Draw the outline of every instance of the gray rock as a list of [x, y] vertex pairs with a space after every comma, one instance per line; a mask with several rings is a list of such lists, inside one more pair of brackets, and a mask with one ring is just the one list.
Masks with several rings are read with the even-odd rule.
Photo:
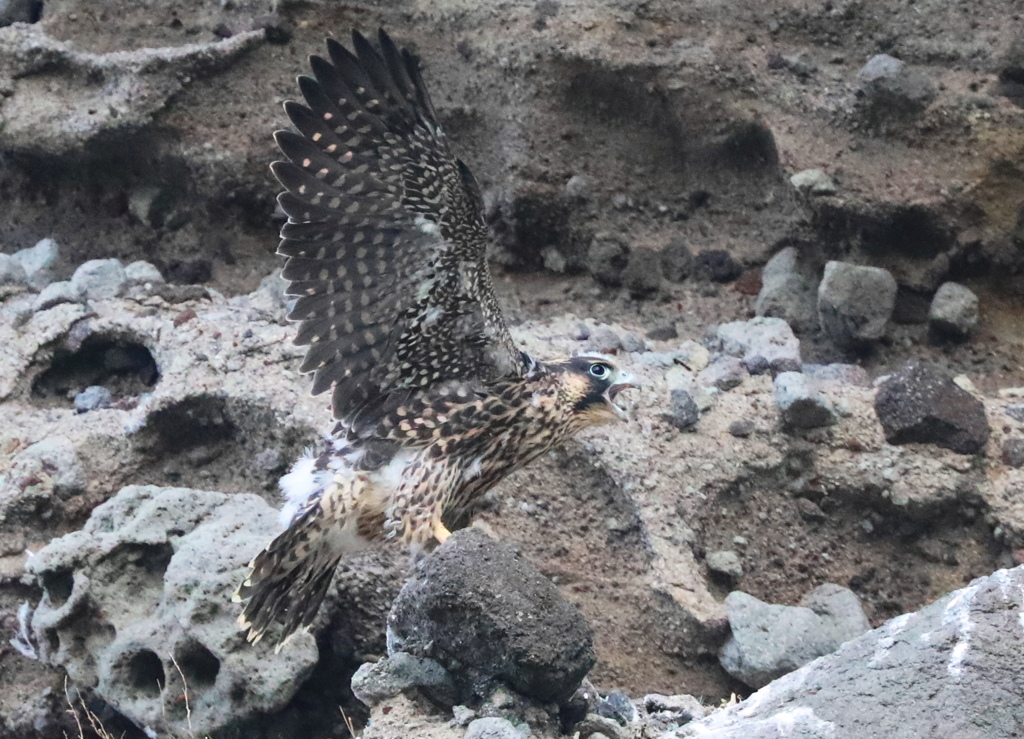
[[586, 260], [587, 268], [596, 281], [607, 286], [616, 287], [623, 285], [623, 275], [629, 260], [629, 248], [622, 240], [615, 238], [594, 239], [588, 250]]
[[773, 256], [767, 263], [762, 271], [762, 286], [755, 304], [755, 315], [781, 318], [796, 330], [806, 330], [817, 324], [817, 286], [819, 281], [814, 269], [803, 263], [796, 247], [786, 247]]
[[64, 436], [49, 436], [33, 444], [15, 456], [12, 464], [21, 477], [41, 476], [52, 480], [54, 491], [66, 497], [70, 494], [82, 492], [85, 488], [87, 481], [85, 473], [73, 443]]
[[627, 265], [622, 275], [623, 283], [631, 297], [639, 299], [648, 298], [656, 294], [661, 290], [663, 282], [661, 270], [661, 253], [649, 250], [634, 250], [629, 255]]
[[739, 277], [743, 270], [742, 266], [725, 250], [703, 250], [697, 254], [693, 261], [693, 273], [698, 279], [721, 283], [730, 282]]
[[620, 338], [622, 350], [628, 352], [642, 352], [646, 351], [646, 344], [641, 336], [637, 333], [633, 331], [625, 331]]
[[29, 284], [33, 289], [40, 290], [52, 282], [53, 278], [52, 270], [59, 258], [59, 246], [55, 240], [47, 238], [39, 241], [32, 247], [20, 250], [13, 255], [22, 265], [27, 275]]
[[750, 375], [741, 360], [734, 356], [726, 355], [714, 360], [707, 368], [700, 372], [697, 378], [698, 383], [706, 387], [714, 387], [723, 391], [727, 391], [739, 386]]
[[587, 341], [587, 346], [588, 350], [600, 353], [607, 354], [616, 352], [623, 348], [621, 339], [617, 333], [607, 325], [599, 325], [592, 330]]
[[818, 289], [818, 315], [822, 331], [838, 346], [845, 349], [853, 349], [880, 338], [884, 335], [895, 305], [897, 282], [887, 270], [834, 261], [830, 261], [826, 265], [823, 278]]
[[1024, 439], [1017, 437], [1011, 437], [1003, 440], [1001, 448], [1001, 459], [1004, 464], [1011, 467], [1018, 468], [1024, 466]]
[[692, 395], [686, 389], [672, 389], [670, 396], [670, 408], [665, 417], [670, 424], [682, 431], [691, 428], [699, 422], [700, 409]]
[[863, 82], [870, 82], [877, 79], [888, 77], [892, 77], [900, 73], [905, 66], [904, 62], [887, 54], [877, 54], [869, 59], [867, 63], [857, 72], [857, 78]]
[[[131, 485], [95, 509], [83, 529], [54, 540], [28, 561], [27, 568], [45, 592], [31, 622], [43, 662], [62, 667], [76, 685], [93, 686], [94, 693], [135, 723], [163, 736], [205, 736], [246, 719], [280, 710], [310, 674], [318, 656], [314, 638], [302, 631], [277, 654], [271, 644], [248, 645], [236, 624], [238, 606], [231, 605], [231, 593], [244, 574], [248, 562], [279, 529], [278, 514], [257, 496]], [[191, 717], [178, 709], [185, 689], [177, 667], [187, 680]]]
[[870, 626], [857, 598], [851, 591], [833, 584], [824, 584], [804, 597], [801, 606], [786, 606], [766, 603], [739, 591], [732, 592], [725, 598], [731, 634], [720, 654], [721, 665], [729, 674], [754, 688], [760, 688], [777, 678], [823, 655], [832, 653], [843, 643], [868, 631]]
[[1001, 81], [1018, 85], [1024, 85], [1024, 36], [1020, 36], [1014, 40], [1007, 52], [1000, 61], [1000, 66], [999, 77]]
[[99, 259], [85, 262], [77, 268], [71, 280], [72, 284], [89, 300], [98, 300], [115, 298], [123, 294], [128, 283], [124, 268], [118, 259]]
[[737, 581], [743, 577], [743, 571], [740, 557], [735, 551], [729, 550], [709, 551], [706, 557], [706, 561], [708, 568], [711, 572], [724, 576], [733, 581]]
[[463, 739], [523, 739], [529, 735], [529, 730], [522, 732], [509, 720], [497, 717], [487, 717], [476, 719], [469, 723]]
[[977, 324], [979, 316], [977, 295], [967, 287], [955, 282], [946, 282], [939, 287], [932, 300], [929, 312], [929, 328], [935, 338], [962, 341], [967, 339]]
[[807, 169], [792, 175], [790, 181], [794, 188], [801, 192], [817, 196], [836, 194], [837, 188], [832, 179], [821, 169]]
[[803, 374], [795, 372], [784, 372], [776, 376], [774, 383], [774, 395], [776, 404], [780, 411], [782, 425], [787, 428], [806, 429], [834, 425], [838, 420], [832, 403], [819, 393]]
[[681, 282], [691, 275], [693, 264], [693, 256], [685, 243], [677, 239], [673, 239], [661, 250], [661, 267], [664, 277], [668, 280], [674, 282]]
[[546, 703], [563, 701], [571, 696], [595, 662], [591, 629], [577, 608], [563, 598], [555, 586], [507, 545], [492, 540], [479, 530], [464, 528], [418, 565], [414, 577], [403, 587], [388, 618], [388, 653], [400, 651], [436, 660], [451, 673], [461, 703], [470, 694], [486, 694], [486, 686], [499, 679], [519, 693]]
[[840, 363], [832, 363], [827, 365], [813, 364], [804, 364], [802, 371], [810, 380], [819, 385], [827, 384], [846, 385], [861, 387], [870, 387], [871, 383], [870, 377], [865, 369], [859, 365]]
[[397, 652], [374, 663], [365, 663], [359, 667], [352, 679], [351, 687], [355, 697], [371, 708], [380, 703], [393, 697], [406, 690], [422, 687], [428, 695], [437, 695], [442, 702], [454, 700], [454, 689], [451, 677], [445, 669], [434, 660], [417, 658], [404, 652]]
[[165, 279], [157, 267], [149, 262], [141, 260], [136, 260], [125, 267], [125, 277], [129, 286], [164, 283]]
[[889, 444], [928, 443], [947, 448], [962, 454], [973, 454], [983, 450], [989, 438], [990, 430], [983, 402], [961, 388], [947, 375], [916, 362], [910, 362], [897, 372], [890, 375], [879, 386], [874, 406]]
[[77, 413], [83, 413], [109, 407], [112, 401], [112, 396], [110, 391], [106, 387], [100, 386], [90, 386], [80, 393], [77, 394], [74, 400], [74, 408]]
[[744, 364], [753, 375], [759, 369], [766, 368], [773, 372], [799, 371], [802, 365], [799, 342], [786, 322], [780, 318], [760, 317], [751, 320], [723, 324], [716, 329], [712, 342], [723, 353], [742, 358]]
[[0, 254], [0, 298], [20, 291], [28, 285], [28, 276], [20, 261], [11, 255], [5, 254]]
[[605, 696], [598, 699], [595, 703], [595, 713], [599, 716], [612, 719], [623, 726], [636, 722], [639, 718], [639, 714], [633, 703], [626, 694], [619, 691], [612, 691]]
[[58, 281], [47, 284], [32, 303], [32, 310], [37, 311], [45, 310], [63, 303], [76, 303], [83, 302], [84, 296], [80, 289], [71, 281]]
[[861, 117], [870, 125], [881, 126], [913, 118], [925, 110], [938, 94], [934, 84], [923, 74], [906, 66], [902, 61], [886, 55], [876, 55], [857, 73], [860, 83], [857, 107]]
[[1016, 421], [1024, 423], [1024, 404], [1015, 404], [1013, 405], [1009, 405], [1004, 408], [1005, 413]]
[[889, 739], [912, 739], [939, 734], [960, 739], [984, 739], [1015, 736], [1024, 722], [1024, 633], [1020, 617], [1024, 585], [1024, 566], [983, 577], [913, 614], [901, 615], [843, 645], [840, 649], [767, 686], [747, 700], [714, 713], [699, 722], [681, 728], [662, 739], [776, 739], [784, 734], [793, 737], [875, 737]]
[[685, 694], [668, 696], [659, 694], [649, 694], [644, 696], [643, 701], [645, 709], [650, 716], [656, 716], [660, 715], [680, 725], [703, 718], [706, 712], [704, 707], [698, 699], [690, 695]]
[[592, 185], [590, 181], [586, 176], [580, 175], [573, 175], [566, 183], [564, 187], [565, 193], [570, 198], [581, 201], [587, 201], [591, 199], [592, 195]]
[[747, 419], [740, 419], [731, 423], [728, 428], [728, 432], [733, 436], [739, 438], [745, 438], [750, 436], [756, 428], [753, 422]]

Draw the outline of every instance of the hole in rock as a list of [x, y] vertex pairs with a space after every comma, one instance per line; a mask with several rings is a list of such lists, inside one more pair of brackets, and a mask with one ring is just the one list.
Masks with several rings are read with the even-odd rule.
[[125, 664], [127, 683], [146, 697], [154, 698], [159, 696], [164, 687], [166, 680], [163, 666], [157, 654], [150, 650], [142, 650], [129, 657]]
[[151, 414], [136, 436], [138, 449], [142, 455], [132, 483], [177, 486], [225, 492], [246, 492], [263, 494], [276, 505], [278, 499], [277, 482], [315, 437], [309, 428], [292, 424], [272, 409], [254, 402], [203, 394], [184, 398]]
[[190, 641], [179, 649], [176, 659], [183, 675], [190, 689], [199, 688], [206, 688], [214, 685], [221, 666], [220, 660], [208, 649], [198, 642]]
[[67, 602], [71, 595], [73, 590], [73, 573], [69, 570], [54, 570], [56, 571], [47, 572], [42, 575], [42, 584], [50, 603], [55, 607], [63, 606]]
[[901, 254], [911, 258], [930, 259], [952, 247], [953, 235], [940, 221], [937, 214], [921, 206], [896, 207], [887, 217], [880, 218], [874, 223], [868, 223], [863, 230], [863, 248], [870, 254], [882, 255]]
[[106, 387], [115, 401], [121, 398], [141, 395], [154, 386], [159, 378], [156, 362], [149, 350], [142, 344], [125, 337], [94, 334], [84, 340], [77, 351], [57, 350], [48, 368], [33, 381], [31, 397], [34, 404], [48, 407], [71, 406], [77, 394], [92, 386]]

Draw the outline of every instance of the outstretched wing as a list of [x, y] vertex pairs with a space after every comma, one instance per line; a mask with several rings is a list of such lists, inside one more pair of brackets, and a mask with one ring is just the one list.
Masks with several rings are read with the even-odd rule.
[[299, 133], [278, 131], [275, 140], [289, 161], [273, 163], [272, 170], [285, 189], [278, 199], [287, 216], [278, 253], [289, 258], [282, 273], [290, 283], [286, 293], [299, 297], [288, 317], [301, 323], [295, 343], [310, 346], [300, 371], [314, 373], [313, 394], [331, 389], [334, 416], [351, 429], [391, 398], [454, 380], [491, 380], [522, 375], [524, 360], [509, 336], [494, 294], [485, 254], [487, 231], [482, 219], [479, 191], [467, 167], [451, 154], [420, 76], [417, 61], [407, 50], [398, 50], [385, 32], [379, 31], [379, 52], [361, 34], [353, 33], [354, 54], [332, 39], [327, 42], [329, 59], [310, 57], [314, 77], [298, 78], [306, 104], [286, 103], [286, 111]]

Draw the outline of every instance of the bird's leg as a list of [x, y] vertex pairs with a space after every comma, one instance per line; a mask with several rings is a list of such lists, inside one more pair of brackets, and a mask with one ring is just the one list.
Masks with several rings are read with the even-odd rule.
[[450, 537], [451, 533], [444, 525], [441, 521], [439, 515], [433, 522], [432, 530], [435, 538], [441, 545]]

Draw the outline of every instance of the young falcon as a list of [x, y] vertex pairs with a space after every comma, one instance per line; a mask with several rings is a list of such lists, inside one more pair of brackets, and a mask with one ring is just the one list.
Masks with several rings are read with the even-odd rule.
[[494, 483], [585, 428], [626, 415], [615, 399], [622, 389], [636, 386], [633, 378], [606, 358], [591, 355], [543, 363], [516, 349], [495, 298], [485, 254], [488, 241], [479, 188], [465, 164], [453, 156], [422, 81], [416, 59], [381, 31], [377, 48], [354, 32], [353, 52], [328, 39], [329, 60], [314, 55], [310, 60], [313, 75], [298, 80], [306, 105], [288, 102], [284, 108], [298, 132], [279, 131], [274, 136], [287, 161], [271, 165], [284, 190], [278, 199], [288, 219], [281, 232], [287, 293], [297, 298], [288, 318], [300, 322], [296, 343], [309, 347], [300, 371], [314, 373], [312, 393], [330, 391], [336, 427], [320, 453], [307, 453], [280, 482], [287, 499], [288, 528], [255, 557], [234, 599], [247, 602], [238, 622], [255, 644], [274, 621], [282, 621], [281, 640], [313, 621], [341, 557], [374, 541], [397, 536], [414, 547], [448, 538], [446, 524], [462, 518]]

